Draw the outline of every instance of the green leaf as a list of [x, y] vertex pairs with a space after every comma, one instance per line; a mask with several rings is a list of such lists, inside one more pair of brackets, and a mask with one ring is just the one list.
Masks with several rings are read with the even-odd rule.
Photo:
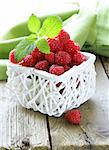
[[42, 38], [38, 40], [37, 39], [36, 44], [37, 48], [43, 53], [48, 54], [50, 53], [50, 48], [46, 39]]
[[42, 27], [39, 31], [39, 36], [43, 37], [41, 36], [47, 36], [48, 38], [52, 38], [58, 35], [61, 30], [63, 25], [62, 26], [62, 21], [60, 17], [58, 16], [51, 16], [46, 19], [45, 20], [43, 23]]
[[28, 37], [29, 41], [30, 40], [36, 39], [35, 40], [37, 39], [37, 35], [35, 34], [30, 34]]
[[36, 17], [38, 16], [35, 16], [33, 13], [29, 18], [28, 23], [28, 27], [30, 31], [30, 32], [35, 33], [37, 33], [40, 28], [41, 24], [40, 20]]
[[23, 39], [25, 40], [23, 40], [17, 45], [15, 49], [16, 49], [15, 52], [15, 58], [18, 63], [20, 60], [21, 60], [27, 55], [32, 52], [35, 47], [36, 47], [35, 40]]

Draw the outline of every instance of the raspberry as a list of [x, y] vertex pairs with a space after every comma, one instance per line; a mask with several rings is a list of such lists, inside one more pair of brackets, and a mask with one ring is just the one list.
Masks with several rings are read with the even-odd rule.
[[65, 71], [68, 71], [71, 67], [67, 65], [65, 65], [64, 68]]
[[72, 61], [70, 64], [70, 66], [71, 68], [76, 65], [78, 65], [76, 63]]
[[60, 51], [63, 50], [63, 46], [59, 40], [58, 38], [53, 38], [55, 39], [48, 39], [48, 43], [50, 47], [50, 50], [55, 53], [56, 51]]
[[66, 65], [70, 63], [72, 58], [71, 57], [68, 53], [63, 51], [59, 51], [55, 56], [55, 63], [59, 65]]
[[36, 64], [39, 60], [40, 61], [44, 59], [44, 54], [39, 51], [38, 48], [35, 48], [31, 53], [31, 54], [36, 60]]
[[61, 31], [57, 37], [59, 38], [60, 42], [64, 44], [67, 43], [70, 38], [69, 34], [65, 31], [63, 30], [61, 30]]
[[80, 51], [80, 45], [78, 43], [74, 43], [74, 47], [75, 51]]
[[33, 56], [29, 54], [30, 55], [28, 55], [25, 57], [24, 58], [19, 64], [23, 66], [31, 67], [35, 65], [36, 63], [36, 61]]
[[49, 71], [51, 74], [60, 75], [64, 73], [64, 67], [63, 66], [53, 65], [52, 65], [49, 70]]
[[79, 65], [83, 62], [87, 60], [86, 58], [82, 53], [78, 52], [77, 53], [73, 55], [72, 60], [74, 64]]
[[45, 54], [45, 58], [50, 64], [54, 64], [55, 58], [55, 54], [52, 52], [49, 53], [51, 54]]
[[76, 42], [75, 44], [73, 40], [69, 40], [64, 46], [64, 50], [70, 54], [72, 54], [70, 55], [77, 53], [75, 52], [80, 51], [80, 47]]
[[48, 71], [49, 67], [49, 63], [45, 60], [41, 61], [39, 61], [35, 66], [35, 68], [40, 70], [47, 71]]
[[15, 50], [12, 50], [9, 55], [9, 59], [11, 62], [16, 64], [17, 63], [15, 59], [14, 52], [15, 54]]
[[70, 123], [72, 124], [79, 125], [81, 120], [81, 114], [79, 110], [77, 109], [72, 110], [68, 111], [65, 115], [65, 119]]

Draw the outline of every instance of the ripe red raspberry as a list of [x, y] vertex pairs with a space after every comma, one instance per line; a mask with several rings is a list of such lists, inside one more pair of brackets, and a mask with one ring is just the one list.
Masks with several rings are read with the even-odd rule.
[[35, 68], [40, 70], [47, 71], [48, 71], [49, 67], [49, 63], [45, 60], [41, 61], [39, 61], [35, 66]]
[[75, 44], [73, 40], [69, 40], [64, 46], [64, 50], [70, 54], [72, 54], [70, 55], [77, 53], [75, 52], [80, 51], [80, 47], [76, 42]]
[[63, 66], [53, 65], [49, 68], [49, 73], [57, 75], [60, 75], [64, 73], [64, 67]]
[[33, 56], [29, 54], [30, 55], [28, 55], [25, 57], [24, 58], [19, 64], [23, 66], [31, 67], [35, 65], [36, 63], [36, 61]]
[[54, 64], [55, 60], [55, 54], [52, 52], [49, 53], [51, 54], [45, 54], [45, 58], [50, 64]]
[[77, 109], [72, 110], [68, 111], [65, 115], [65, 119], [70, 123], [72, 124], [79, 125], [81, 120], [81, 114], [79, 110]]
[[75, 51], [80, 51], [80, 45], [78, 43], [74, 43], [74, 47]]
[[55, 63], [59, 65], [66, 65], [70, 63], [71, 63], [72, 58], [71, 57], [68, 53], [63, 51], [59, 51], [55, 56]]
[[57, 37], [59, 38], [60, 42], [64, 44], [67, 43], [70, 38], [70, 36], [66, 31], [62, 30], [61, 31]]
[[73, 63], [73, 59], [71, 63], [70, 64], [71, 69], [73, 66], [77, 65], [74, 61]]
[[15, 55], [13, 54], [15, 54], [15, 50], [12, 50], [9, 55], [9, 59], [11, 62], [16, 64], [17, 63], [15, 59]]
[[83, 62], [87, 60], [85, 56], [80, 52], [77, 52], [77, 53], [73, 55], [72, 60], [73, 64], [78, 65], [79, 65]]
[[55, 53], [56, 51], [60, 51], [63, 50], [63, 46], [59, 40], [58, 38], [53, 38], [55, 39], [48, 39], [48, 43], [50, 47], [50, 50]]
[[64, 68], [65, 71], [68, 71], [71, 67], [67, 65], [65, 65]]
[[32, 56], [36, 59], [36, 63], [39, 61], [44, 60], [44, 53], [40, 52], [38, 48], [35, 48], [31, 53]]

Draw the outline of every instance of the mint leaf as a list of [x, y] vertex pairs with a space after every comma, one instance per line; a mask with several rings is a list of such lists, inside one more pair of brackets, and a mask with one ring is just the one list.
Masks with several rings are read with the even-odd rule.
[[49, 54], [50, 52], [50, 48], [47, 41], [44, 37], [47, 36], [48, 38], [52, 38], [58, 35], [62, 28], [62, 19], [61, 21], [60, 17], [56, 16], [51, 16], [46, 19], [43, 23], [42, 27], [40, 30], [41, 23], [39, 19], [33, 14], [32, 14], [29, 19], [28, 24], [28, 26], [29, 30], [33, 33], [27, 37], [27, 38], [23, 40], [17, 45], [15, 49], [16, 49], [15, 52], [15, 58], [17, 62], [18, 62], [24, 58], [26, 56], [32, 52], [36, 47], [37, 45], [37, 47], [42, 53]]
[[23, 40], [17, 45], [15, 49], [16, 49], [15, 52], [15, 58], [18, 63], [20, 60], [21, 60], [27, 55], [33, 51], [36, 46], [35, 41], [36, 40], [23, 39], [25, 40]]
[[43, 53], [48, 54], [50, 53], [50, 48], [46, 39], [42, 38], [38, 40], [37, 39], [36, 44], [37, 48]]
[[30, 32], [35, 33], [37, 33], [40, 28], [41, 24], [40, 20], [36, 17], [38, 16], [35, 16], [33, 13], [29, 18], [28, 23], [28, 27], [30, 31]]
[[28, 37], [29, 40], [31, 40], [35, 39], [36, 41], [37, 35], [35, 34], [30, 34]]
[[39, 31], [39, 36], [43, 37], [41, 36], [47, 36], [48, 38], [52, 38], [58, 35], [62, 28], [62, 21], [60, 17], [58, 16], [51, 16], [46, 19], [45, 20], [43, 23], [42, 27]]

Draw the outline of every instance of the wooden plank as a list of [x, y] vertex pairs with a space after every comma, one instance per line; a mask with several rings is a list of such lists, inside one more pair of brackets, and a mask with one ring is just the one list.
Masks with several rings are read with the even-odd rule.
[[[0, 119], [0, 150], [1, 150], [4, 148], [9, 148], [9, 149], [13, 148], [16, 150], [20, 149], [25, 150], [29, 150], [29, 147], [31, 150], [35, 149], [42, 150], [46, 150], [50, 149], [49, 139], [48, 134], [47, 124], [46, 120], [46, 116], [34, 111], [23, 108], [18, 104], [17, 103], [12, 101], [7, 103], [7, 101], [4, 94], [4, 98], [0, 99], [0, 108], [1, 112]], [[5, 83], [0, 82], [0, 97], [3, 92], [4, 92], [5, 95], [6, 91], [3, 91], [3, 87]]]
[[90, 149], [90, 145], [87, 141], [87, 138], [83, 131], [81, 130], [80, 126], [77, 126], [71, 125], [65, 121], [63, 117], [57, 118], [49, 117], [50, 132], [51, 136], [52, 150], [83, 150]]
[[105, 134], [101, 131], [105, 128], [102, 128], [107, 126], [106, 130], [108, 130], [109, 129], [108, 127], [109, 123], [105, 121], [109, 120], [108, 119], [108, 112], [104, 112], [108, 110], [108, 106], [109, 98], [107, 90], [109, 89], [109, 81], [105, 73], [101, 63], [99, 59], [98, 58], [96, 63], [97, 79], [97, 86], [96, 91], [93, 97], [87, 102], [80, 107], [80, 109], [82, 113], [82, 119], [81, 126], [76, 126], [68, 124], [63, 118], [64, 117], [58, 118], [49, 117], [49, 122], [51, 138], [52, 148], [54, 150], [86, 150], [90, 149], [95, 150], [109, 150], [109, 138], [103, 137], [101, 137]]
[[109, 58], [105, 57], [101, 57], [102, 63], [105, 70], [108, 76], [109, 79]]
[[108, 79], [103, 67], [101, 63], [99, 57], [97, 60], [96, 66], [97, 78], [96, 91], [93, 97], [88, 102], [81, 106], [81, 110], [83, 118], [82, 119], [82, 123], [81, 127], [84, 132], [86, 132], [86, 133], [90, 140], [91, 149], [96, 150], [109, 150], [109, 79]]

